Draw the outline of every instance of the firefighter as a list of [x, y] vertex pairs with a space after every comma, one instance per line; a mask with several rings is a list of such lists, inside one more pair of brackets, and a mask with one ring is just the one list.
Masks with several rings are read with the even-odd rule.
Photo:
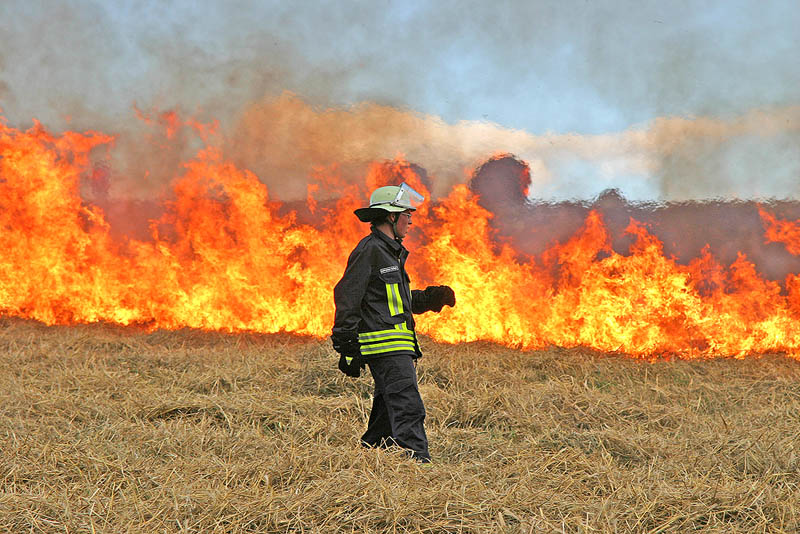
[[422, 356], [416, 334], [413, 315], [429, 311], [440, 312], [443, 306], [455, 306], [454, 290], [447, 286], [430, 286], [423, 290], [411, 290], [405, 264], [409, 251], [401, 244], [411, 224], [412, 214], [425, 199], [404, 182], [399, 186], [380, 187], [371, 194], [369, 206], [354, 211], [359, 220], [371, 223], [371, 233], [361, 240], [349, 256], [344, 275], [334, 288], [335, 316], [332, 337], [334, 349], [340, 354], [339, 369], [347, 375], [357, 377], [366, 363], [375, 382], [374, 398], [367, 429], [361, 439], [363, 445], [369, 447], [399, 446], [407, 450], [412, 457], [422, 462], [430, 462], [427, 438], [424, 428], [425, 410], [418, 388], [415, 365], [418, 358]]

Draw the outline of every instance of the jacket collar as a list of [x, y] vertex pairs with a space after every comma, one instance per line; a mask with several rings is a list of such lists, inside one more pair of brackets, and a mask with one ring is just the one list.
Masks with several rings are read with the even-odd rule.
[[402, 244], [393, 239], [388, 236], [383, 232], [373, 226], [372, 230], [372, 234], [376, 236], [386, 244], [394, 254], [398, 257], [404, 252], [406, 253], [408, 252]]

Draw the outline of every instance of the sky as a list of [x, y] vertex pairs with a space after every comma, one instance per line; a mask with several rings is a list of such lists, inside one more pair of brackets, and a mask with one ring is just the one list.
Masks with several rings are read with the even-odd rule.
[[218, 120], [227, 156], [256, 173], [280, 197], [298, 196], [314, 169], [331, 168], [356, 177], [368, 161], [401, 156], [424, 167], [436, 182], [435, 193], [441, 194], [493, 154], [510, 153], [529, 163], [533, 175], [532, 197], [546, 199], [591, 198], [610, 187], [632, 200], [672, 200], [714, 198], [800, 198], [800, 1], [764, 1], [464, 1], [276, 2], [252, 0], [207, 1], [71, 1], [1, 0], [0, 5], [0, 109], [9, 125], [27, 129], [35, 118], [54, 131], [94, 129], [119, 136], [118, 192], [143, 191], [142, 178], [173, 174], [169, 161], [182, 159], [192, 143], [165, 152], [144, 147], [135, 108], [149, 113], [170, 110], [205, 121]]

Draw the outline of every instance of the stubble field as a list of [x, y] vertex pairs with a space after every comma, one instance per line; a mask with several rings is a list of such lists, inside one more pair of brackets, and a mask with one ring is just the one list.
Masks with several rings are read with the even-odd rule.
[[191, 331], [150, 333], [107, 326], [49, 327], [30, 322], [0, 319], [0, 532], [511, 532], [797, 532], [800, 526], [800, 362], [777, 355], [748, 360], [670, 361], [645, 362], [578, 349], [524, 352], [483, 343], [448, 346], [423, 339], [425, 354], [418, 367], [434, 464], [418, 465], [397, 451], [363, 450], [358, 444], [371, 404], [371, 378], [352, 380], [339, 373], [329, 342], [284, 335], [231, 335]]

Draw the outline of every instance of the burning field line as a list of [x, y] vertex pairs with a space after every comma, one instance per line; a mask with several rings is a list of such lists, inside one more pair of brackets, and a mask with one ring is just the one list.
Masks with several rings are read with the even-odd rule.
[[435, 464], [422, 467], [394, 451], [365, 451], [356, 445], [365, 424], [371, 395], [369, 379], [349, 380], [336, 370], [334, 354], [327, 343], [289, 335], [231, 335], [189, 331], [147, 333], [111, 326], [48, 327], [16, 319], [3, 319], [0, 336], [2, 414], [0, 418], [0, 532], [632, 532], [795, 532], [800, 526], [800, 447], [797, 432], [800, 416], [800, 362], [782, 357], [646, 362], [579, 349], [524, 352], [484, 343], [444, 345], [423, 339], [426, 355], [417, 367], [428, 412], [428, 428]]
[[[377, 186], [406, 182], [428, 199], [415, 213], [415, 225], [406, 242], [413, 255], [408, 265], [413, 288], [446, 284], [454, 289], [459, 305], [434, 317], [420, 317], [415, 331], [447, 343], [484, 341], [532, 350], [550, 346], [585, 347], [649, 358], [667, 353], [696, 358], [778, 352], [800, 356], [800, 204], [793, 202], [761, 205], [632, 206], [612, 192], [596, 199], [597, 209], [582, 205], [536, 206], [525, 203], [531, 179], [528, 165], [509, 156], [493, 158], [476, 170], [469, 185], [461, 183], [434, 197], [430, 191], [435, 181], [422, 167], [402, 159], [373, 162], [361, 172], [344, 175], [323, 168], [309, 176], [307, 200], [282, 201], [272, 197], [266, 184], [285, 177], [261, 176], [238, 165], [205, 135], [195, 155], [182, 163], [161, 195], [143, 200], [121, 188], [117, 196], [109, 194], [113, 180], [126, 181], [111, 156], [115, 137], [99, 132], [51, 132], [39, 122], [24, 132], [0, 119], [0, 314], [56, 325], [104, 323], [170, 330], [185, 328], [229, 332], [292, 333], [321, 337], [328, 335], [335, 314], [331, 289], [342, 274], [349, 253], [367, 230], [352, 213]], [[489, 193], [499, 186], [517, 192], [500, 202]], [[666, 245], [655, 229], [682, 244]], [[683, 250], [680, 262], [666, 247]]]

